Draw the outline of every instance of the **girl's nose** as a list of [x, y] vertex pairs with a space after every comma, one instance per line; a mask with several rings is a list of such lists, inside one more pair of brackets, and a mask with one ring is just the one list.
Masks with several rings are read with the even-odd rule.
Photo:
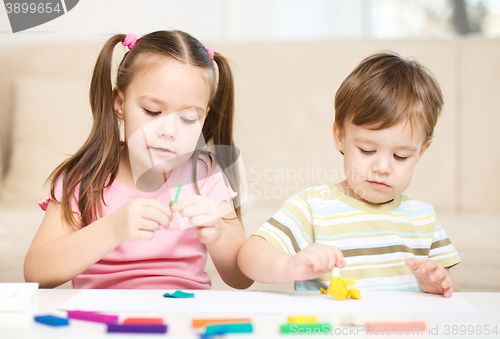
[[157, 132], [159, 137], [165, 137], [175, 139], [176, 137], [177, 129], [175, 125], [175, 123], [174, 114], [170, 114], [166, 116], [161, 118], [158, 122], [158, 128]]

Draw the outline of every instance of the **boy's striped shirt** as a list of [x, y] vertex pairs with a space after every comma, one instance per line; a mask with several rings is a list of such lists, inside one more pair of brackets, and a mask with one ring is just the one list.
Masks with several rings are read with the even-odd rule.
[[[410, 269], [405, 265], [405, 261], [410, 258], [425, 259], [434, 259], [447, 268], [457, 265], [461, 260], [447, 235], [437, 220], [432, 206], [404, 193], [386, 205], [371, 205], [346, 196], [334, 186], [323, 185], [306, 189], [287, 200], [277, 213], [264, 224], [255, 234], [264, 238], [279, 250], [293, 255], [315, 242], [338, 247], [343, 253], [347, 266], [340, 271], [343, 278], [356, 279], [356, 288], [363, 290], [420, 291], [420, 285]], [[331, 274], [327, 273], [316, 280], [296, 282], [295, 289], [317, 289], [328, 286]]]

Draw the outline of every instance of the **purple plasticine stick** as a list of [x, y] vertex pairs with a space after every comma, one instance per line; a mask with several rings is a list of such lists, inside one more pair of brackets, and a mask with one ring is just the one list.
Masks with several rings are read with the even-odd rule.
[[108, 324], [107, 332], [110, 333], [167, 333], [167, 325], [153, 324], [155, 325], [144, 325], [122, 324]]
[[69, 311], [67, 312], [68, 318], [89, 321], [110, 324], [114, 324], [118, 322], [118, 316], [114, 315], [107, 315], [94, 312], [82, 311]]

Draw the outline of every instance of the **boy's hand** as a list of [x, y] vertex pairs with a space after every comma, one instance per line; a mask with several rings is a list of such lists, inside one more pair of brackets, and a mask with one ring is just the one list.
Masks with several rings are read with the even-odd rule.
[[336, 247], [315, 243], [314, 243], [291, 257], [287, 262], [286, 271], [291, 280], [305, 280], [314, 279], [326, 273], [331, 272], [334, 266], [342, 268], [346, 265], [342, 252]]
[[171, 206], [172, 211], [181, 213], [182, 216], [188, 218], [191, 225], [197, 227], [197, 235], [200, 242], [207, 244], [217, 239], [220, 235], [220, 231], [224, 224], [221, 220], [219, 210], [214, 201], [210, 198], [198, 195], [194, 195], [181, 201], [177, 202]]
[[406, 265], [411, 268], [415, 277], [419, 280], [422, 291], [429, 293], [441, 294], [445, 297], [451, 297], [453, 293], [453, 280], [449, 271], [436, 261], [431, 259], [424, 260], [413, 258], [406, 261]]

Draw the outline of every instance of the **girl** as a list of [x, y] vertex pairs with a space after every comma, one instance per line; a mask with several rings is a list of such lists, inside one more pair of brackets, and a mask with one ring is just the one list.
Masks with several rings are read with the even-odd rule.
[[[89, 138], [77, 152], [56, 168], [48, 179], [51, 183], [50, 193], [38, 204], [47, 212], [26, 255], [24, 269], [26, 281], [36, 281], [43, 287], [55, 287], [71, 280], [74, 288], [210, 289], [210, 278], [204, 270], [208, 250], [221, 277], [232, 288], [247, 288], [253, 283], [237, 268], [236, 257], [245, 236], [240, 221], [240, 211], [237, 193], [239, 181], [235, 164], [236, 156], [232, 135], [234, 100], [233, 77], [227, 61], [222, 55], [205, 48], [197, 39], [182, 31], [157, 31], [136, 39], [134, 35], [115, 35], [107, 41], [96, 62], [90, 88], [90, 99], [94, 122]], [[121, 42], [129, 48], [119, 66], [114, 90], [111, 81], [111, 61], [114, 47]], [[213, 155], [202, 151], [206, 143], [224, 150]], [[119, 121], [123, 123], [124, 141], [120, 141]]]

